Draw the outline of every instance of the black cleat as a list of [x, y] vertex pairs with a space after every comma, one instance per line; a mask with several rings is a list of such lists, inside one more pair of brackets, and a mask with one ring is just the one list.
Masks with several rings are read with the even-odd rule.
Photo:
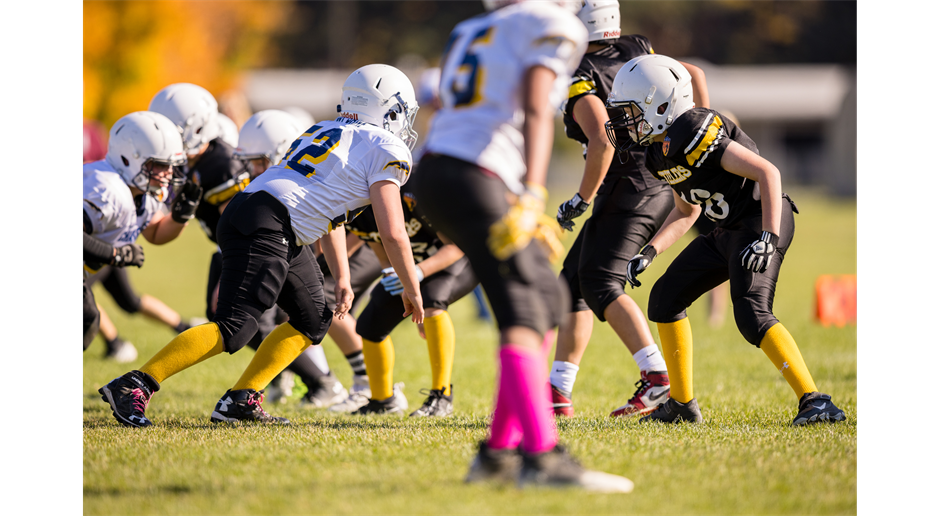
[[269, 424], [289, 424], [289, 420], [285, 418], [272, 416], [265, 411], [261, 404], [264, 399], [263, 391], [256, 391], [252, 389], [228, 390], [218, 402], [210, 418], [211, 423], [224, 423], [253, 422]]
[[703, 420], [695, 398], [684, 404], [677, 401], [672, 398], [668, 398], [665, 403], [658, 406], [655, 411], [640, 419], [640, 422], [660, 421], [666, 423], [688, 422], [693, 423], [701, 423]]
[[102, 396], [102, 400], [108, 403], [116, 420], [123, 425], [133, 427], [144, 427], [153, 425], [145, 415], [145, 411], [154, 392], [159, 391], [159, 384], [145, 373], [135, 370], [113, 380], [98, 390]]
[[844, 421], [846, 418], [844, 412], [833, 404], [829, 395], [818, 392], [811, 392], [803, 395], [800, 400], [798, 414], [791, 424], [794, 426], [800, 426], [820, 422], [831, 422]]
[[368, 403], [351, 413], [357, 415], [399, 415], [404, 414], [404, 411], [399, 404], [397, 404], [394, 396], [384, 400], [369, 399]]
[[422, 389], [419, 393], [428, 395], [422, 406], [418, 409], [409, 415], [413, 417], [445, 417], [453, 415], [453, 402], [452, 385], [450, 386], [451, 396], [444, 396], [444, 389], [436, 390], [430, 390]]
[[514, 448], [496, 450], [489, 448], [485, 441], [480, 441], [479, 450], [472, 463], [465, 479], [465, 483], [492, 481], [497, 481], [505, 483], [512, 483], [517, 481], [522, 465], [522, 459], [518, 449]]
[[630, 493], [634, 487], [633, 482], [624, 477], [586, 469], [582, 466], [560, 445], [556, 445], [552, 450], [534, 455], [523, 453], [522, 468], [519, 477], [519, 487], [530, 485], [561, 488], [568, 487], [582, 488], [588, 491], [607, 493]]

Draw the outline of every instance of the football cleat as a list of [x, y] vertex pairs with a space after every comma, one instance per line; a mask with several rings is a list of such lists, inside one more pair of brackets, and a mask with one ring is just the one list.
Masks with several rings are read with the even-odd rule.
[[402, 391], [405, 383], [396, 383], [393, 387], [393, 396], [383, 400], [368, 399], [367, 404], [356, 410], [353, 414], [360, 415], [378, 414], [380, 415], [403, 414], [408, 407], [407, 401]]
[[701, 423], [703, 420], [695, 398], [684, 404], [677, 401], [671, 398], [667, 398], [666, 402], [660, 405], [651, 413], [646, 416], [641, 418], [639, 422], [660, 421], [666, 423], [688, 422], [693, 423]]
[[522, 466], [519, 477], [520, 488], [529, 485], [549, 487], [578, 487], [590, 492], [611, 493], [631, 493], [635, 485], [629, 479], [620, 476], [586, 469], [582, 466], [560, 445], [556, 445], [553, 449], [542, 453], [532, 455], [522, 452]]
[[320, 378], [321, 385], [313, 391], [309, 391], [301, 398], [300, 403], [302, 407], [315, 408], [328, 408], [345, 400], [349, 394], [338, 379], [331, 371], [328, 375]]
[[410, 416], [427, 417], [445, 417], [453, 415], [453, 401], [452, 384], [450, 387], [451, 395], [447, 396], [444, 395], [444, 389], [434, 390], [421, 389], [419, 392], [428, 396], [421, 407], [410, 414]]
[[551, 385], [552, 408], [555, 416], [569, 417], [573, 417], [573, 403], [571, 399], [571, 394], [560, 389], [553, 385]]
[[342, 413], [351, 413], [367, 404], [371, 396], [371, 392], [367, 375], [353, 375], [353, 384], [349, 390], [348, 397], [344, 400], [329, 407], [328, 411]]
[[798, 414], [791, 424], [794, 426], [800, 426], [820, 422], [831, 422], [844, 421], [846, 418], [844, 412], [833, 404], [829, 395], [818, 392], [812, 392], [803, 394], [800, 400]]
[[609, 417], [634, 416], [639, 416], [647, 414], [653, 411], [668, 399], [670, 391], [669, 379], [667, 372], [641, 371], [641, 379], [635, 383], [637, 389], [633, 396], [628, 402], [611, 413]]
[[518, 449], [514, 448], [497, 450], [489, 448], [485, 441], [480, 441], [479, 450], [470, 467], [464, 481], [468, 483], [491, 481], [498, 481], [504, 483], [511, 483], [517, 481], [522, 465], [522, 459]]
[[289, 370], [284, 370], [276, 376], [265, 390], [267, 399], [269, 403], [282, 403], [286, 402], [288, 398], [292, 396], [295, 383], [295, 374]]
[[114, 345], [109, 349], [107, 351], [104, 358], [109, 360], [113, 360], [118, 363], [127, 363], [132, 362], [137, 359], [138, 353], [135, 347], [132, 343], [120, 338], [118, 338]]
[[263, 391], [256, 391], [252, 389], [240, 389], [238, 390], [228, 390], [221, 398], [217, 404], [210, 418], [211, 423], [228, 423], [253, 422], [271, 424], [288, 424], [289, 420], [285, 418], [272, 416], [265, 411], [261, 405], [264, 399]]
[[137, 427], [144, 427], [153, 425], [145, 415], [145, 411], [154, 392], [159, 391], [159, 385], [153, 380], [148, 381], [148, 375], [139, 371], [131, 371], [102, 387], [98, 391], [102, 396], [102, 400], [108, 403], [111, 407], [113, 415], [118, 422], [126, 426]]

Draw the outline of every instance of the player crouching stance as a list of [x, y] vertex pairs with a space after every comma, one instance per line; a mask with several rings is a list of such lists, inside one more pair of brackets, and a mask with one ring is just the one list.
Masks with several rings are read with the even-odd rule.
[[176, 238], [193, 216], [201, 195], [199, 187], [191, 183], [184, 184], [171, 205], [171, 215], [167, 216], [163, 203], [174, 183], [182, 185], [183, 144], [172, 122], [162, 115], [147, 111], [128, 114], [117, 121], [110, 131], [106, 159], [83, 164], [83, 256], [86, 272], [84, 280], [84, 349], [88, 348], [99, 328], [100, 315], [87, 276], [106, 265], [117, 267], [142, 266], [144, 261], [143, 249], [134, 242], [140, 234], [152, 244], [164, 244]]
[[241, 377], [219, 400], [210, 418], [212, 422], [253, 421], [267, 423], [287, 423], [286, 419], [273, 417], [262, 409], [262, 389], [309, 345], [321, 342], [335, 313], [327, 307], [322, 288], [322, 274], [308, 246], [319, 239], [336, 281], [336, 315], [346, 314], [353, 301], [343, 225], [372, 203], [388, 259], [402, 280], [404, 309], [415, 322], [422, 323], [424, 310], [408, 237], [404, 226], [398, 190], [408, 179], [412, 161], [411, 151], [417, 136], [411, 127], [417, 107], [412, 84], [401, 71], [386, 65], [369, 65], [353, 72], [344, 84], [341, 117], [315, 125], [293, 142], [283, 160], [262, 174], [231, 200], [218, 223], [218, 237], [223, 259], [218, 306], [213, 321], [180, 334], [138, 370], [127, 373], [99, 389], [120, 423], [136, 427], [151, 425], [144, 412], [152, 395], [168, 377], [223, 352], [236, 353], [258, 330], [258, 316], [277, 303], [290, 317], [265, 338]]
[[[637, 143], [647, 147], [647, 163], [651, 171], [672, 186], [676, 205], [652, 240], [628, 263], [627, 276], [632, 286], [639, 286], [636, 276], [692, 226], [702, 210], [718, 227], [710, 233], [698, 237], [678, 255], [650, 292], [648, 318], [657, 323], [671, 384], [671, 399], [640, 421], [697, 422], [703, 421], [692, 388], [692, 335], [685, 309], [705, 293], [729, 279], [736, 323], [747, 341], [763, 350], [800, 399], [794, 425], [845, 419], [845, 413], [831, 402], [830, 396], [819, 392], [793, 338], [771, 311], [780, 266], [793, 237], [795, 204], [782, 192], [779, 170], [759, 155], [753, 141], [731, 121], [714, 110], [693, 107], [691, 80], [687, 71], [674, 59], [660, 55], [645, 55], [630, 60], [618, 71], [607, 105], [624, 113], [606, 123], [609, 138], [622, 153]], [[615, 129], [625, 129], [632, 140], [618, 144]]]
[[545, 364], [549, 330], [560, 323], [567, 297], [544, 252], [534, 239], [538, 234], [547, 242], [554, 240], [553, 252], [560, 254], [557, 223], [544, 214], [545, 182], [553, 136], [553, 109], [563, 101], [570, 78], [587, 45], [587, 30], [571, 12], [549, 2], [527, 2], [503, 7], [487, 15], [465, 20], [453, 30], [442, 68], [440, 92], [443, 106], [434, 118], [414, 184], [417, 201], [433, 226], [465, 252], [490, 301], [500, 332], [498, 392], [488, 440], [482, 442], [465, 481], [499, 480], [547, 486], [578, 486], [592, 491], [629, 492], [633, 487], [632, 481], [618, 476], [585, 470], [559, 445], [546, 385]]

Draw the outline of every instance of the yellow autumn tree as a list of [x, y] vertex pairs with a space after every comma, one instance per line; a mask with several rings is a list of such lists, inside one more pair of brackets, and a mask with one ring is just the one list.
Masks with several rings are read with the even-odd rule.
[[134, 111], [146, 110], [152, 97], [165, 86], [177, 82], [190, 82], [204, 87], [217, 97], [239, 88], [243, 69], [265, 65], [270, 47], [269, 42], [281, 23], [289, 19], [293, 4], [288, 2], [250, 1], [87, 1], [83, 2], [83, 47], [84, 115], [108, 127], [121, 116]]

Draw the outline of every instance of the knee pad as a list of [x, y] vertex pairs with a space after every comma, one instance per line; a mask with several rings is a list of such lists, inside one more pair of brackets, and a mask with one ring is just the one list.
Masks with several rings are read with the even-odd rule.
[[620, 296], [625, 294], [623, 285], [619, 283], [613, 278], [592, 277], [590, 273], [586, 274], [582, 270], [581, 277], [580, 290], [585, 303], [601, 321], [606, 321], [603, 314], [606, 307]]
[[768, 329], [779, 322], [772, 313], [757, 311], [752, 304], [746, 299], [735, 300], [733, 306], [735, 321], [741, 335], [751, 344], [758, 347], [764, 335]]
[[230, 354], [234, 354], [242, 348], [252, 340], [258, 332], [259, 328], [257, 320], [253, 317], [246, 317], [237, 325], [225, 320], [218, 321], [214, 321], [218, 326], [223, 339], [224, 346], [224, 350]]
[[686, 307], [679, 304], [675, 297], [669, 295], [667, 290], [662, 282], [658, 281], [653, 285], [650, 293], [647, 314], [650, 321], [657, 323], [673, 323], [686, 317]]

